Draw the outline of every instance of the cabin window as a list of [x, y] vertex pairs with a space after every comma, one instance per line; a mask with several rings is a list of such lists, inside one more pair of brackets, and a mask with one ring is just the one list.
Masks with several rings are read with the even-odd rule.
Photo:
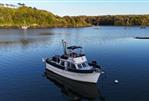
[[88, 63], [86, 62], [85, 62], [81, 64], [78, 64], [78, 68], [81, 68], [79, 69], [83, 68], [88, 67]]
[[65, 62], [63, 61], [61, 61], [61, 65], [64, 66]]
[[86, 64], [84, 63], [81, 64], [83, 65], [81, 66], [86, 67]]
[[67, 65], [70, 69], [71, 65], [70, 62], [67, 62]]
[[85, 63], [82, 63], [83, 68], [84, 67], [88, 67], [88, 63], [87, 62], [83, 62]]
[[75, 68], [74, 69], [76, 68], [75, 65], [71, 63], [71, 68]]
[[67, 66], [70, 68], [74, 68], [75, 69], [76, 68], [74, 64], [69, 62], [68, 61]]
[[58, 63], [60, 62], [59, 56], [55, 56], [51, 59], [55, 62], [59, 62]]
[[81, 70], [82, 66], [81, 64], [80, 64], [78, 64], [78, 68], [80, 68]]

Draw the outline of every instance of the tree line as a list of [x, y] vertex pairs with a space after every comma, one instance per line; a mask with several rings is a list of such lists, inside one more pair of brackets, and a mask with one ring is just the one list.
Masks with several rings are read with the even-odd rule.
[[19, 4], [19, 7], [14, 7], [16, 8], [10, 7], [5, 7], [2, 5], [0, 5], [0, 27], [19, 27], [23, 26], [38, 27], [75, 27], [83, 27], [95, 25], [95, 26], [100, 25], [107, 25], [124, 26], [149, 26], [149, 15], [117, 15], [113, 16], [109, 15], [105, 16], [67, 16], [61, 17], [53, 14], [53, 13], [43, 10], [36, 9], [35, 7], [29, 7], [24, 4]]
[[105, 16], [96, 16], [86, 17], [86, 22], [91, 24], [94, 25], [108, 25], [123, 26], [149, 26], [149, 15], [118, 15], [112, 16], [109, 15]]
[[29, 7], [24, 4], [20, 4], [19, 2], [19, 7], [15, 8], [9, 7], [5, 7], [2, 5], [0, 5], [0, 27], [19, 27], [23, 26], [38, 27], [69, 27], [80, 27], [89, 26], [89, 25], [86, 21], [82, 21], [79, 17], [70, 17], [68, 16], [62, 17], [55, 15], [52, 13], [45, 10], [41, 10], [37, 9], [34, 7]]

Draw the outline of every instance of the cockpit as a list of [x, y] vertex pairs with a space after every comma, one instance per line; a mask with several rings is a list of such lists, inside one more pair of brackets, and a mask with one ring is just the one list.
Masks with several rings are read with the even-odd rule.
[[87, 70], [91, 68], [87, 62], [87, 60], [85, 56], [85, 54], [83, 54], [82, 49], [82, 47], [78, 46], [71, 46], [67, 47], [67, 48], [66, 52], [64, 52], [65, 54], [61, 56], [57, 56], [59, 55], [53, 57], [52, 60], [54, 62], [58, 65], [59, 65], [63, 68], [68, 69], [83, 70]]

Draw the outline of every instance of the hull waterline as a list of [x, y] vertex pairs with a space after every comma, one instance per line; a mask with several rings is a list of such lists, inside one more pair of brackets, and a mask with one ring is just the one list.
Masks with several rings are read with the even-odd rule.
[[78, 73], [72, 72], [57, 68], [47, 63], [46, 64], [46, 69], [55, 73], [61, 76], [74, 80], [84, 82], [93, 83], [97, 83], [99, 77], [101, 73], [100, 72], [86, 73]]

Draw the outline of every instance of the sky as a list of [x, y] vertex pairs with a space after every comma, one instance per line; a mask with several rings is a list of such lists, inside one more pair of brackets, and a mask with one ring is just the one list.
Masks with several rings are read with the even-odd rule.
[[14, 4], [17, 5], [17, 3], [24, 3], [28, 6], [35, 7], [39, 9], [43, 9], [51, 12], [57, 15], [61, 16], [65, 16], [67, 15], [72, 16], [85, 15], [90, 16], [107, 15], [118, 15], [135, 14], [149, 14], [149, 0], [0, 0], [0, 3]]

